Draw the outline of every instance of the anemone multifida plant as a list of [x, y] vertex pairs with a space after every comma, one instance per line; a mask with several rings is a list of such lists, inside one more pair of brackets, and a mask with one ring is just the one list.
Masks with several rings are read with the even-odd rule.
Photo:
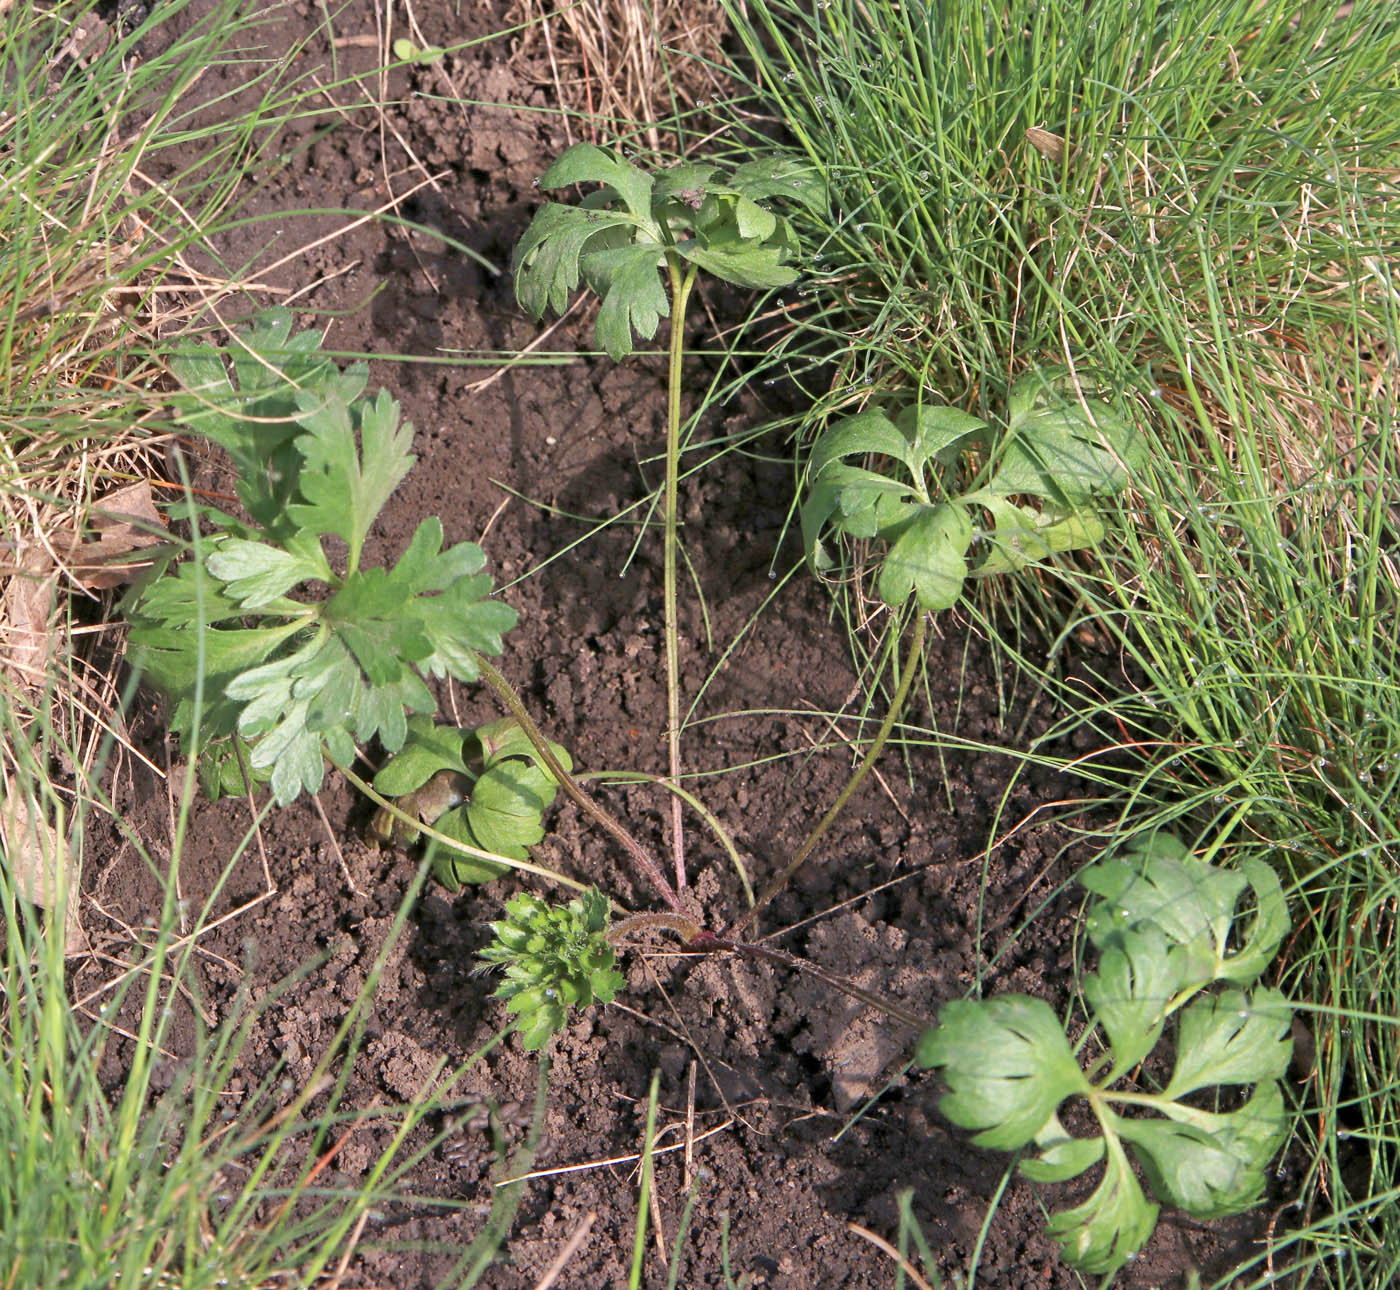
[[[1233, 870], [1196, 857], [1173, 836], [1154, 832], [1085, 868], [1079, 880], [1093, 895], [1084, 924], [1100, 962], [1080, 984], [1087, 1021], [1072, 1044], [1060, 1019], [1043, 999], [1014, 994], [950, 1001], [916, 1047], [918, 1063], [939, 1070], [946, 1088], [940, 1109], [981, 1147], [1024, 1153], [1019, 1171], [1037, 1183], [1064, 1182], [1102, 1164], [1104, 1173], [1087, 1200], [1050, 1216], [1049, 1231], [1068, 1263], [1086, 1273], [1109, 1277], [1140, 1251], [1155, 1227], [1160, 1205], [1147, 1197], [1128, 1161], [1134, 1155], [1155, 1197], [1205, 1221], [1253, 1207], [1265, 1190], [1269, 1165], [1288, 1135], [1289, 1119], [1281, 1080], [1290, 1062], [1292, 1009], [1279, 990], [1259, 984], [1290, 926], [1279, 877], [1264, 859], [1249, 857]], [[1087, 1104], [1095, 1132], [1074, 1137], [1060, 1116], [1063, 1104], [1077, 1100]], [[1169, 1077], [1155, 1083], [1150, 1058], [1166, 1043], [1173, 1020], [1176, 1053]]]
[[[1031, 371], [1011, 389], [1005, 421], [997, 427], [959, 410], [920, 402], [895, 411], [872, 408], [832, 426], [814, 451], [801, 527], [814, 568], [831, 568], [828, 538], [881, 543], [880, 597], [897, 610], [912, 604], [914, 625], [896, 691], [886, 717], [836, 799], [758, 900], [723, 936], [703, 927], [695, 910], [678, 899], [685, 882], [677, 793], [673, 822], [676, 887], [660, 877], [654, 861], [642, 862], [671, 912], [639, 915], [608, 931], [580, 904], [546, 937], [547, 915], [534, 907], [517, 909], [498, 929], [492, 961], [513, 964], [505, 987], [532, 1041], [543, 1042], [545, 1015], [562, 1025], [564, 1004], [603, 996], [612, 957], [589, 948], [645, 928], [668, 926], [694, 946], [779, 956], [740, 937], [809, 857], [874, 765], [896, 724], [923, 658], [930, 616], [957, 603], [965, 581], [1044, 564], [1060, 553], [1093, 544], [1105, 535], [1097, 505], [1126, 486], [1141, 449], [1132, 419], [1116, 401], [1059, 371]], [[596, 329], [600, 347], [617, 359], [631, 352], [634, 333], [650, 337], [670, 313], [666, 482], [663, 489], [669, 760], [673, 788], [680, 775], [675, 560], [684, 310], [700, 272], [746, 287], [772, 288], [795, 280], [801, 256], [786, 219], [765, 208], [777, 196], [817, 210], [824, 194], [803, 167], [758, 159], [727, 173], [709, 164], [685, 163], [652, 173], [591, 145], [577, 145], [544, 173], [540, 186], [594, 185], [576, 206], [552, 201], [540, 209], [516, 250], [518, 298], [534, 317], [550, 306], [561, 313], [581, 279], [601, 297]], [[574, 946], [574, 966], [565, 971], [551, 954], [535, 962], [552, 935]], [[590, 994], [577, 986], [596, 956], [599, 987]], [[613, 831], [639, 859], [644, 849], [613, 820]], [[917, 1020], [878, 1000], [871, 1000], [904, 1022]], [[780, 956], [805, 971], [821, 970]]]
[[[743, 288], [772, 290], [793, 284], [801, 273], [799, 248], [789, 220], [773, 203], [820, 212], [825, 204], [824, 188], [810, 167], [782, 157], [757, 158], [729, 169], [709, 162], [686, 162], [650, 171], [593, 144], [578, 144], [564, 152], [538, 179], [547, 191], [586, 184], [591, 190], [576, 204], [550, 200], [538, 210], [515, 250], [516, 291], [521, 305], [537, 320], [548, 307], [562, 313], [581, 278], [601, 299], [595, 330], [599, 346], [615, 361], [633, 352], [635, 336], [649, 340], [670, 315], [665, 470], [660, 506], [663, 529], [663, 585], [666, 668], [668, 769], [673, 784], [680, 781], [680, 700], [677, 592], [677, 502], [682, 425], [682, 372], [687, 308], [699, 274]], [[677, 886], [686, 885], [679, 799], [675, 802], [672, 819]]]

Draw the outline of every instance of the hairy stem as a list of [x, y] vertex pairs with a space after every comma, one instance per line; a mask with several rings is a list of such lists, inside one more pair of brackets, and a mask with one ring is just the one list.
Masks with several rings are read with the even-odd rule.
[[729, 934], [736, 935], [749, 925], [757, 915], [785, 886], [811, 855], [820, 841], [873, 767], [884, 747], [903, 709], [923, 655], [929, 623], [929, 614], [919, 611], [902, 671], [888, 711], [865, 755], [848, 780], [830, 808], [809, 834], [790, 862], [770, 883], [755, 905], [733, 925]]
[[[663, 602], [667, 703], [668, 774], [673, 783], [679, 784], [681, 771], [678, 594], [677, 590], [678, 502], [681, 417], [682, 361], [684, 354], [684, 325], [688, 299], [698, 271], [694, 265], [683, 266], [677, 256], [668, 253], [667, 264], [671, 289], [665, 477], [662, 501], [663, 533]], [[677, 890], [687, 886], [681, 800], [673, 795], [671, 803], [672, 845]]]
[[660, 867], [638, 840], [606, 809], [586, 793], [574, 776], [561, 764], [521, 699], [504, 675], [482, 656], [478, 654], [474, 656], [482, 676], [496, 693], [509, 713], [517, 722], [549, 772], [575, 804], [614, 838], [627, 852], [642, 872], [655, 886], [669, 907], [680, 911], [680, 901]]

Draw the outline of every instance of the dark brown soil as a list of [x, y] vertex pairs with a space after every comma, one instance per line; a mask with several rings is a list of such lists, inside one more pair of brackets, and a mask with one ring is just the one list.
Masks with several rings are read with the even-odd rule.
[[[904, 1064], [914, 1035], [796, 974], [749, 962], [659, 954], [627, 959], [628, 988], [618, 1003], [582, 1015], [555, 1042], [540, 1168], [575, 1166], [637, 1152], [651, 1073], [661, 1071], [661, 1122], [681, 1139], [693, 1071], [696, 1134], [729, 1123], [694, 1146], [692, 1176], [704, 1174], [676, 1285], [721, 1286], [721, 1217], [728, 1214], [733, 1272], [757, 1287], [887, 1287], [895, 1265], [849, 1225], [895, 1238], [898, 1193], [912, 1188], [915, 1211], [947, 1277], [966, 1271], [1006, 1164], [941, 1121], [931, 1080], [904, 1076], [850, 1129], [848, 1111]], [[419, 464], [386, 511], [370, 559], [392, 558], [424, 515], [441, 515], [449, 541], [481, 540], [521, 622], [502, 665], [581, 768], [664, 769], [659, 543], [626, 520], [586, 538], [593, 521], [622, 513], [658, 481], [665, 393], [660, 362], [645, 358], [512, 367], [375, 361], [370, 382], [390, 388], [415, 426]], [[884, 759], [884, 785], [869, 781], [809, 869], [775, 905], [766, 928], [802, 924], [775, 942], [928, 1015], [984, 978], [987, 990], [1025, 990], [1063, 1006], [1072, 987], [1077, 897], [1066, 881], [1083, 861], [1065, 824], [1031, 822], [986, 855], [997, 810], [1003, 831], [1076, 787], [1044, 773], [1023, 776], [1004, 805], [1011, 757], [920, 751]], [[515, 306], [511, 282], [446, 246], [453, 238], [503, 267], [536, 202], [531, 180], [567, 142], [556, 114], [456, 104], [433, 67], [391, 75], [389, 115], [359, 110], [314, 142], [312, 121], [287, 127], [287, 162], [250, 199], [249, 212], [271, 216], [305, 207], [369, 210], [433, 174], [398, 211], [430, 232], [403, 232], [372, 220], [338, 236], [263, 281], [300, 293], [301, 325], [325, 327], [328, 349], [425, 357], [523, 349], [540, 332]], [[245, 1089], [283, 1060], [293, 1081], [305, 1080], [379, 955], [415, 863], [363, 842], [367, 810], [346, 785], [329, 782], [320, 799], [357, 891], [351, 891], [323, 822], [308, 803], [274, 813], [261, 832], [274, 892], [203, 935], [202, 989], [215, 1016], [243, 982], [259, 995], [319, 953], [326, 961], [266, 1011], [241, 1060]], [[774, 872], [833, 798], [850, 762], [807, 750], [830, 737], [820, 712], [849, 709], [856, 677], [823, 591], [802, 573], [769, 605], [706, 690], [684, 752], [698, 772], [741, 768], [695, 785], [744, 850], [758, 884]], [[390, 958], [347, 1092], [350, 1107], [411, 1098], [440, 1057], [454, 1065], [488, 1039], [505, 1018], [472, 963], [513, 881], [451, 897], [429, 888]], [[684, 485], [685, 545], [708, 608], [711, 648], [693, 597], [684, 622], [686, 695], [693, 694], [799, 553], [782, 536], [792, 477], [775, 442], [769, 456], [727, 454]], [[597, 1219], [557, 1286], [625, 1286], [639, 1198], [634, 1168], [621, 1163], [532, 1181], [490, 1287], [531, 1287], [585, 1214]], [[407, 1181], [417, 1195], [475, 1203], [451, 1212], [423, 1203], [385, 1207], [364, 1233], [345, 1285], [435, 1286], [454, 1260], [432, 1244], [460, 1245], [478, 1230], [490, 1199], [491, 1150], [480, 1130], [465, 1130], [431, 1151]], [[916, 724], [970, 740], [1009, 746], [1026, 712], [1002, 708], [984, 644], [947, 618], [931, 650]], [[267, 892], [258, 846], [238, 851], [249, 822], [244, 802], [196, 805], [179, 872], [182, 897], [217, 920]], [[977, 1283], [1007, 1287], [1079, 1285], [1043, 1234], [1042, 1192], [1013, 1179], [986, 1230]], [[1179, 1285], [1192, 1265], [1217, 1276], [1249, 1251], [1263, 1219], [1205, 1227], [1169, 1213], [1123, 1285]], [[157, 879], [128, 846], [91, 870], [87, 934], [110, 951], [159, 907]], [[562, 806], [539, 859], [600, 884], [631, 909], [657, 904], [614, 847]], [[551, 97], [493, 41], [444, 61], [456, 97], [544, 109]], [[171, 853], [167, 787], [130, 759], [112, 786], [116, 804], [161, 866]], [[511, 1038], [461, 1080], [460, 1095], [530, 1106], [539, 1063]], [[270, 258], [347, 224], [342, 216], [287, 216], [222, 238], [225, 263]], [[736, 874], [697, 822], [690, 835], [690, 877], [715, 927], [742, 909]], [[413, 7], [428, 40], [448, 45], [490, 27], [490, 15], [438, 1]], [[278, 41], [306, 38], [309, 65], [327, 58], [324, 9], [308, 1], [281, 9]], [[636, 789], [606, 796], [651, 845], [664, 850], [661, 796]], [[686, 1193], [681, 1152], [657, 1160], [661, 1222], [672, 1241]], [[368, 1123], [335, 1158], [341, 1181], [357, 1181], [387, 1139]], [[758, 389], [699, 430], [703, 440], [769, 417]], [[357, 0], [335, 11], [337, 37], [374, 33], [373, 6]], [[584, 311], [544, 343], [551, 352], [592, 347]], [[154, 704], [133, 722], [155, 764], [168, 758]], [[498, 716], [485, 691], [444, 695], [464, 721]], [[375, 50], [349, 43], [339, 50], [341, 73], [373, 68]], [[75, 987], [85, 992], [111, 971], [95, 957], [78, 965]], [[234, 85], [214, 71], [201, 88], [212, 99]], [[667, 1284], [653, 1248], [645, 1284]], [[697, 309], [694, 335], [703, 345], [711, 325]], [[1033, 909], [1057, 891], [1025, 931], [1011, 939]], [[1031, 715], [1026, 738], [1054, 714]], [[215, 462], [205, 482], [228, 484]]]

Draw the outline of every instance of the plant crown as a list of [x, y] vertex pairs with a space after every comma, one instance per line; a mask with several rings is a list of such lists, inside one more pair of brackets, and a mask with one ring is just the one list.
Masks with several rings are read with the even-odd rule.
[[197, 539], [172, 576], [148, 578], [127, 597], [131, 644], [147, 679], [175, 702], [170, 722], [188, 753], [199, 757], [202, 782], [212, 797], [245, 788], [245, 776], [270, 783], [279, 805], [321, 787], [325, 758], [347, 765], [359, 744], [376, 737], [390, 752], [404, 746], [408, 715], [436, 708], [426, 677], [477, 678], [477, 653], [498, 653], [517, 615], [491, 599], [484, 552], [469, 542], [442, 549], [443, 527], [436, 516], [423, 520], [393, 567], [360, 567], [365, 540], [377, 514], [416, 460], [410, 452], [412, 430], [386, 392], [365, 396], [367, 370], [362, 363], [343, 370], [319, 351], [316, 333], [290, 334], [290, 311], [265, 311], [237, 341], [231, 360], [213, 346], [201, 346], [172, 362], [183, 389], [174, 398], [174, 416], [192, 431], [220, 443], [233, 460], [246, 522], [206, 504], [189, 508]]
[[[1080, 879], [1095, 896], [1085, 924], [1099, 955], [1098, 970], [1082, 982], [1090, 1022], [1079, 1047], [1101, 1032], [1104, 1051], [1086, 1072], [1049, 1004], [1021, 994], [950, 1002], [918, 1043], [917, 1061], [940, 1070], [947, 1089], [939, 1108], [954, 1124], [975, 1131], [973, 1143], [1004, 1151], [1036, 1150], [1019, 1167], [1034, 1182], [1063, 1182], [1102, 1162], [1103, 1177], [1086, 1202], [1050, 1216], [1049, 1231], [1069, 1263], [1088, 1274], [1109, 1275], [1137, 1254], [1154, 1228], [1160, 1206], [1147, 1198], [1129, 1163], [1126, 1142], [1156, 1198], [1207, 1221], [1254, 1205], [1265, 1186], [1267, 1166], [1287, 1136], [1288, 1122], [1280, 1080], [1290, 1063], [1292, 1011], [1280, 991], [1257, 984], [1290, 925], [1278, 876], [1262, 860], [1247, 859], [1238, 870], [1219, 868], [1191, 856], [1175, 838], [1157, 833], [1117, 856], [1089, 866]], [[1175, 1066], [1163, 1085], [1144, 1091], [1121, 1086], [1157, 1049], [1167, 1019], [1177, 1013]], [[1071, 1137], [1058, 1116], [1060, 1105], [1071, 1097], [1085, 1098], [1101, 1132], [1091, 1137]], [[1235, 905], [1247, 887], [1252, 894], [1252, 918], [1237, 917]], [[1253, 1086], [1247, 1099], [1220, 1090]], [[1204, 995], [1216, 983], [1229, 987]]]
[[[544, 838], [543, 815], [555, 799], [557, 782], [540, 761], [539, 754], [515, 720], [506, 718], [472, 729], [442, 726], [425, 717], [412, 717], [404, 748], [375, 775], [373, 787], [437, 832], [477, 848], [520, 860], [527, 859], [527, 849]], [[506, 872], [508, 867], [450, 850], [432, 839], [427, 854], [435, 877], [452, 892], [466, 883], [488, 881]], [[380, 812], [374, 830], [381, 836], [406, 844], [417, 841], [417, 830], [396, 828]], [[573, 770], [567, 751], [551, 741], [550, 748], [565, 770]]]
[[[876, 583], [879, 596], [894, 608], [913, 595], [921, 609], [934, 612], [949, 608], [960, 598], [966, 579], [1021, 569], [1054, 553], [1095, 545], [1106, 533], [1095, 507], [1100, 498], [1122, 491], [1142, 461], [1146, 446], [1123, 409], [1099, 398], [1086, 398], [1076, 380], [1060, 369], [1029, 371], [1009, 391], [1006, 433], [998, 438], [989, 423], [956, 408], [918, 403], [889, 416], [874, 408], [836, 422], [815, 442], [808, 467], [809, 494], [800, 514], [804, 548], [814, 569], [824, 572], [837, 562], [821, 537], [825, 527], [853, 539], [881, 538], [887, 545]], [[964, 491], [955, 492], [959, 462], [981, 461]], [[851, 457], [876, 459], [873, 465], [851, 465]], [[986, 552], [971, 563], [967, 554], [976, 546]]]
[[685, 262], [731, 284], [758, 290], [791, 285], [800, 274], [789, 262], [798, 250], [789, 220], [769, 207], [771, 199], [788, 199], [819, 213], [825, 204], [825, 189], [812, 168], [787, 158], [757, 158], [727, 171], [714, 164], [686, 162], [650, 174], [610, 151], [582, 142], [566, 150], [539, 178], [540, 187], [553, 190], [577, 183], [600, 185], [574, 206], [552, 201], [539, 208], [514, 252], [517, 297], [528, 314], [538, 321], [548, 307], [561, 314], [581, 277], [602, 299], [595, 330], [598, 344], [615, 361], [633, 352], [633, 333], [649, 340], [671, 308], [658, 270]]
[[569, 1007], [611, 1002], [626, 981], [613, 967], [615, 952], [607, 937], [611, 911], [607, 897], [595, 888], [563, 905], [553, 906], [529, 892], [516, 895], [507, 902], [507, 918], [491, 924], [495, 940], [480, 956], [488, 967], [504, 966], [505, 978], [494, 994], [505, 999], [527, 1049], [537, 1049], [564, 1027]]

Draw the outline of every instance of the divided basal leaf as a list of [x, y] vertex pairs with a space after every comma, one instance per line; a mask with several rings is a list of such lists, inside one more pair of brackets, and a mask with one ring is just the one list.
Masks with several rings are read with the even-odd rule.
[[775, 197], [819, 210], [825, 191], [814, 171], [786, 159], [749, 161], [727, 174], [711, 163], [686, 163], [651, 173], [596, 145], [581, 142], [566, 150], [539, 178], [542, 189], [556, 189], [575, 184], [598, 185], [575, 206], [551, 200], [541, 207], [517, 245], [513, 262], [518, 302], [536, 320], [548, 309], [561, 314], [582, 279], [602, 298], [595, 331], [599, 346], [615, 360], [632, 352], [634, 335], [649, 340], [671, 308], [660, 270], [693, 265], [726, 282], [755, 289], [782, 287], [796, 280], [799, 271], [789, 262], [798, 248], [788, 220], [764, 204]]
[[[399, 805], [443, 834], [475, 848], [518, 860], [527, 859], [528, 849], [544, 837], [543, 816], [556, 797], [557, 784], [518, 723], [508, 717], [471, 730], [439, 726], [426, 718], [413, 718], [404, 749], [388, 761], [373, 779], [375, 789], [388, 797], [401, 799]], [[506, 866], [454, 851], [433, 839], [427, 849], [435, 877], [450, 890], [458, 890], [464, 883], [487, 881], [505, 872]], [[421, 810], [414, 796], [441, 771], [457, 772], [463, 779], [459, 800], [445, 805], [436, 814]], [[566, 771], [573, 767], [566, 749], [551, 742], [550, 749]]]
[[[1048, 1230], [1068, 1262], [1088, 1274], [1110, 1275], [1139, 1250], [1153, 1231], [1158, 1210], [1133, 1175], [1126, 1144], [1158, 1198], [1204, 1219], [1235, 1213], [1255, 1203], [1264, 1190], [1269, 1163], [1287, 1136], [1288, 1116], [1280, 1083], [1291, 1056], [1291, 1007], [1277, 990], [1253, 985], [1276, 951], [1289, 924], [1279, 879], [1261, 860], [1247, 860], [1239, 870], [1222, 869], [1195, 858], [1175, 839], [1159, 833], [1087, 868], [1081, 881], [1098, 896], [1087, 916], [1090, 938], [1100, 951], [1098, 970], [1084, 979], [1083, 995], [1103, 1039], [1104, 1055], [1083, 1072], [1055, 1015], [1044, 1002], [1019, 995], [949, 1002], [915, 1052], [920, 1064], [939, 1068], [947, 1088], [939, 1106], [952, 1122], [973, 1131], [976, 1145], [1016, 1151], [1034, 1142], [1036, 1154], [1022, 1162], [1021, 1171], [1035, 1182], [1063, 1182], [1103, 1162], [1104, 1175], [1087, 1201], [1051, 1216]], [[1174, 1016], [1176, 1059], [1171, 1077], [1161, 1090], [1123, 1085], [1156, 1047]], [[1083, 1097], [1100, 1128], [1096, 1136], [1071, 1138], [1057, 1112], [1068, 1097]], [[1204, 1110], [1193, 1097], [1211, 1090], [1217, 1102], [1246, 1087], [1251, 1095], [1233, 1110]], [[1238, 897], [1249, 888], [1254, 909], [1237, 914]], [[1218, 982], [1232, 988], [1206, 994]]]
[[[202, 778], [211, 795], [243, 786], [244, 778], [270, 782], [279, 804], [320, 788], [326, 758], [344, 764], [371, 738], [395, 752], [407, 737], [409, 715], [436, 707], [425, 677], [477, 678], [477, 654], [501, 652], [501, 634], [516, 622], [513, 609], [491, 600], [484, 553], [468, 542], [443, 550], [442, 521], [427, 517], [392, 567], [360, 568], [363, 546], [377, 515], [412, 465], [412, 429], [387, 393], [362, 398], [363, 371], [342, 372], [317, 350], [314, 332], [289, 338], [290, 314], [272, 310], [241, 337], [232, 358], [205, 346], [179, 359], [174, 369], [192, 385], [174, 398], [178, 418], [226, 447], [239, 469], [239, 494], [251, 516], [247, 523], [205, 508], [196, 511], [199, 536], [173, 575], [153, 579], [132, 593], [124, 608], [132, 624], [129, 643], [145, 677], [175, 701], [171, 724], [190, 753], [211, 762]], [[202, 676], [205, 700], [199, 712], [193, 701]]]
[[835, 422], [815, 443], [808, 465], [808, 497], [801, 510], [802, 537], [810, 564], [820, 572], [835, 563], [821, 540], [824, 529], [852, 539], [880, 538], [887, 544], [876, 586], [882, 601], [895, 608], [912, 596], [921, 610], [935, 612], [951, 607], [961, 595], [965, 579], [1021, 569], [1060, 553], [1096, 544], [1107, 532], [1096, 510], [1101, 499], [1124, 489], [1142, 460], [1143, 442], [1124, 412], [1100, 398], [1086, 399], [1078, 384], [1054, 370], [1028, 372], [1011, 388], [1007, 431], [998, 438], [987, 423], [959, 409], [919, 403], [890, 415], [873, 408]]

